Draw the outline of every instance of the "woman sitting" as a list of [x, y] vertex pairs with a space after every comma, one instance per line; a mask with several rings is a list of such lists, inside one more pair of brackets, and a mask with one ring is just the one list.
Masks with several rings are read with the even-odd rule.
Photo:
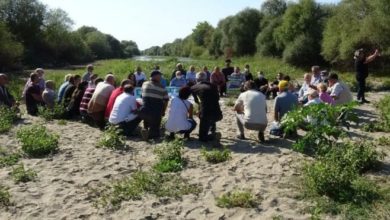
[[196, 127], [196, 123], [193, 118], [193, 105], [187, 100], [191, 94], [191, 90], [189, 86], [185, 86], [179, 89], [179, 96], [172, 99], [170, 108], [167, 122], [165, 127], [170, 133], [169, 139], [174, 139], [176, 133], [184, 134], [184, 138], [188, 139], [190, 138], [190, 134]]

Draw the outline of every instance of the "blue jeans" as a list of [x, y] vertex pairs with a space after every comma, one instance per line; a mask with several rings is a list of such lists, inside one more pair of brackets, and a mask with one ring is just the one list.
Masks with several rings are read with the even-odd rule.
[[192, 131], [196, 128], [197, 124], [194, 119], [190, 118], [186, 120], [189, 122], [190, 122], [191, 126], [188, 130], [182, 130], [177, 133], [189, 135]]

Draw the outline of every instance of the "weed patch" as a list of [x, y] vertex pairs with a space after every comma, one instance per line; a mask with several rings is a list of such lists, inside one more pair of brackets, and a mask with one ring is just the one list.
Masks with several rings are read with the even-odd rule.
[[40, 125], [30, 125], [32, 126], [27, 126], [20, 129], [17, 133], [17, 138], [22, 145], [23, 152], [32, 157], [42, 157], [47, 155], [53, 153], [58, 150], [58, 142], [59, 136], [55, 134], [49, 133], [44, 126]]
[[11, 175], [16, 183], [22, 182], [26, 183], [25, 182], [33, 181], [36, 179], [37, 175], [37, 173], [31, 169], [25, 169], [23, 163], [12, 169]]
[[222, 150], [212, 149], [214, 150], [209, 151], [205, 150], [207, 149], [203, 147], [201, 150], [201, 155], [205, 158], [207, 162], [215, 164], [218, 163], [224, 162], [231, 159], [231, 152], [229, 149], [225, 148]]
[[63, 105], [59, 104], [55, 104], [55, 106], [51, 109], [44, 107], [39, 107], [38, 110], [38, 115], [47, 121], [51, 121], [55, 119], [63, 119], [65, 115], [66, 110]]
[[0, 152], [0, 168], [5, 167], [12, 166], [18, 163], [19, 159], [20, 159], [21, 155], [17, 153], [5, 154], [4, 152], [4, 154]]
[[186, 160], [182, 157], [183, 141], [178, 139], [176, 139], [170, 142], [164, 142], [161, 146], [157, 147], [154, 151], [158, 158], [158, 162], [152, 167], [157, 171], [162, 172], [177, 172], [182, 170], [186, 165]]
[[110, 125], [106, 130], [105, 130], [97, 145], [97, 147], [103, 147], [116, 150], [124, 150], [126, 147], [126, 143], [125, 138], [122, 134], [121, 136], [121, 130], [115, 126]]
[[0, 207], [6, 207], [10, 205], [11, 205], [10, 199], [11, 197], [10, 192], [9, 194], [8, 189], [1, 185], [0, 186]]
[[232, 191], [222, 195], [221, 197], [217, 197], [216, 199], [216, 203], [218, 207], [225, 208], [241, 207], [242, 208], [254, 208], [259, 205], [260, 201], [260, 198], [258, 198], [254, 195], [253, 195], [251, 191], [247, 190], [234, 190]]
[[7, 132], [11, 129], [14, 122], [20, 118], [20, 116], [18, 112], [14, 109], [5, 107], [0, 107], [0, 116], [1, 114], [0, 121], [0, 134], [3, 133]]

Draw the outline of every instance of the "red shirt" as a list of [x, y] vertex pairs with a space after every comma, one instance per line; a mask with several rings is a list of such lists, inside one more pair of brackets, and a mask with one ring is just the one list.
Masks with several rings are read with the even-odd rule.
[[111, 94], [105, 111], [105, 118], [108, 119], [110, 115], [114, 105], [116, 98], [123, 93], [123, 88], [119, 87], [120, 88], [116, 88]]

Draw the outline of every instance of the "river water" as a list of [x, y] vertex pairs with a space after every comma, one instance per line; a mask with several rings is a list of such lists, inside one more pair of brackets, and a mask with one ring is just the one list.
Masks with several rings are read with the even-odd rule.
[[[132, 58], [133, 60], [140, 61], [164, 61], [169, 59], [173, 57], [159, 56], [148, 56], [142, 55], [144, 56], [136, 56]], [[189, 62], [194, 61], [193, 59], [185, 57], [176, 57], [176, 59], [180, 62]]]

